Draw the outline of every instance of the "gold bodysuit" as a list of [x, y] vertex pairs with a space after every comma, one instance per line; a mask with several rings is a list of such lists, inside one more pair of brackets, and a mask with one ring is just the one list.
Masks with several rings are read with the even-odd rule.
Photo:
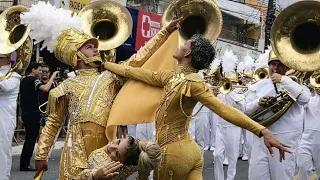
[[[68, 123], [68, 130], [65, 144], [63, 150], [60, 164], [59, 179], [64, 180], [75, 179], [80, 172], [88, 167], [87, 159], [91, 152], [106, 145], [108, 141], [105, 134], [106, 127], [110, 109], [113, 101], [123, 83], [116, 75], [108, 71], [100, 73], [97, 70], [83, 69], [78, 71], [77, 76], [68, 79], [64, 81], [56, 88], [50, 91], [47, 109], [48, 119], [39, 140], [35, 158], [37, 160], [46, 160], [51, 146], [53, 145], [55, 137], [66, 119]], [[169, 35], [165, 29], [163, 29], [134, 55], [124, 63], [132, 66], [139, 67], [144, 64], [153, 53], [165, 42]]]
[[179, 66], [177, 71], [167, 71], [153, 72], [149, 70], [120, 65], [112, 63], [107, 63], [105, 68], [119, 75], [141, 81], [159, 87], [164, 87], [162, 99], [155, 118], [156, 128], [156, 141], [161, 146], [162, 152], [162, 159], [160, 167], [155, 173], [155, 179], [164, 180], [202, 180], [203, 158], [199, 148], [191, 138], [188, 132], [188, 128], [193, 109], [197, 102], [200, 102], [224, 119], [242, 128], [247, 129], [259, 137], [261, 131], [264, 127], [255, 122], [236, 109], [225, 104], [215, 97], [210, 89], [201, 77], [197, 74], [197, 70], [190, 67]]
[[[101, 167], [105, 166], [109, 163], [112, 162], [111, 158], [107, 155], [103, 147], [92, 152], [88, 158], [88, 168], [83, 170], [79, 175], [78, 174], [77, 180], [93, 180], [93, 174]], [[113, 178], [112, 180], [125, 180], [132, 174], [138, 170], [137, 166], [124, 166], [118, 170], [119, 174], [119, 175]]]

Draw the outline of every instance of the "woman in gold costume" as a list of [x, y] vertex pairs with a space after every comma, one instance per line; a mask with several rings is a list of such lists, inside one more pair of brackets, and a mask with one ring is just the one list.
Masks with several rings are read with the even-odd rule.
[[154, 72], [150, 70], [120, 65], [112, 63], [105, 63], [103, 67], [119, 75], [141, 81], [156, 86], [164, 88], [162, 99], [155, 118], [156, 124], [156, 139], [162, 150], [162, 160], [158, 169], [155, 173], [155, 179], [168, 180], [202, 180], [203, 158], [199, 148], [192, 140], [188, 132], [189, 122], [192, 116], [193, 109], [196, 103], [200, 102], [227, 121], [250, 131], [259, 137], [264, 135], [264, 140], [272, 156], [273, 154], [272, 146], [278, 148], [280, 152], [282, 161], [285, 152], [291, 152], [286, 148], [288, 146], [278, 141], [269, 130], [255, 122], [236, 109], [224, 104], [214, 96], [212, 92], [203, 79], [197, 73], [200, 69], [208, 68], [214, 58], [215, 52], [213, 47], [209, 41], [196, 34], [175, 52], [174, 58], [178, 60], [179, 65], [176, 71], [166, 71]]
[[[88, 169], [83, 170], [79, 175], [77, 179], [80, 180], [95, 180], [102, 179], [123, 180], [127, 179], [129, 176], [135, 172], [139, 172], [138, 173], [137, 179], [142, 180], [147, 180], [151, 170], [155, 169], [160, 164], [161, 156], [161, 150], [159, 145], [153, 142], [143, 142], [133, 136], [129, 136], [121, 139], [116, 139], [111, 143], [103, 147], [92, 152], [88, 159]], [[116, 169], [119, 168], [117, 172], [113, 173], [109, 172]]]

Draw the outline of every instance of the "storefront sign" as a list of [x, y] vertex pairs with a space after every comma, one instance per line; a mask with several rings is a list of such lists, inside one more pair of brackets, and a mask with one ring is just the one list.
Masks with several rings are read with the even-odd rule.
[[136, 40], [135, 46], [135, 50], [139, 50], [144, 44], [154, 36], [157, 34], [157, 33], [161, 28], [160, 24], [161, 20], [161, 16], [144, 11], [140, 10], [139, 11], [137, 23]]

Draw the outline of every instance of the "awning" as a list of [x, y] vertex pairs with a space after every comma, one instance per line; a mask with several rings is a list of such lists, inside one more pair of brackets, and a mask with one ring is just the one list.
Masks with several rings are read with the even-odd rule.
[[221, 10], [223, 12], [233, 16], [237, 17], [241, 19], [246, 20], [255, 24], [260, 24], [260, 11], [257, 9], [244, 4], [239, 3], [227, 0], [214, 0]]

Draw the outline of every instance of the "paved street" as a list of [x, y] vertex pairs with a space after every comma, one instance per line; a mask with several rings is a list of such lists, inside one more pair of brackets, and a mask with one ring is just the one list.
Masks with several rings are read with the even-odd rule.
[[[59, 163], [61, 151], [62, 150], [58, 149], [53, 151], [52, 156], [49, 162], [49, 169], [45, 174], [43, 180], [56, 180], [58, 177]], [[13, 158], [13, 162], [10, 180], [29, 180], [33, 179], [34, 172], [23, 172], [19, 171], [19, 164], [20, 156], [18, 155], [14, 155]], [[212, 152], [208, 151], [205, 151], [204, 157], [205, 161], [204, 164], [203, 179], [206, 180], [214, 180], [213, 173], [213, 163], [212, 165], [213, 159]], [[245, 180], [247, 179], [248, 169], [248, 164], [247, 160], [246, 162], [239, 160], [237, 166], [237, 172], [235, 180]], [[314, 174], [310, 180], [316, 180], [315, 176]], [[130, 177], [129, 180], [134, 180], [134, 177]], [[295, 177], [294, 180], [297, 180], [297, 177]], [[61, 144], [60, 146], [57, 148], [61, 148]], [[225, 168], [225, 174], [226, 172], [226, 166]]]
[[[52, 156], [49, 162], [49, 169], [45, 174], [43, 180], [56, 180], [58, 177], [59, 163], [61, 150], [54, 150], [52, 154]], [[20, 155], [19, 157], [18, 155], [13, 157], [13, 162], [10, 180], [31, 180], [34, 174], [34, 172], [23, 172], [19, 171], [19, 165]], [[212, 152], [206, 150], [205, 155], [205, 159], [204, 170], [203, 174], [204, 180], [212, 180], [214, 179], [213, 174], [213, 165], [212, 163], [213, 159]], [[247, 175], [248, 162], [242, 162], [244, 161], [239, 160], [237, 168], [237, 175], [235, 179], [236, 180], [242, 180], [246, 179]], [[134, 180], [134, 178], [129, 178], [129, 180]]]

